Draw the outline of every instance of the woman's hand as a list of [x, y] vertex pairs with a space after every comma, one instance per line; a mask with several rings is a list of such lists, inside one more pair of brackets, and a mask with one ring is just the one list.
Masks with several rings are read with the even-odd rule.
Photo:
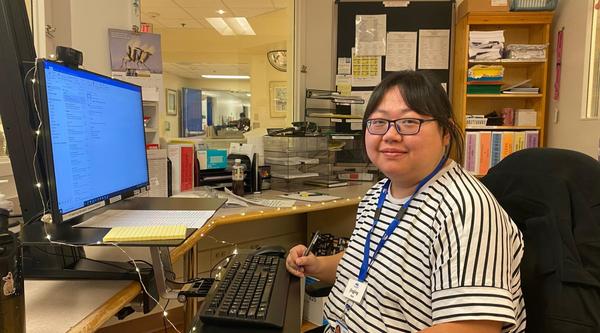
[[289, 272], [293, 275], [299, 277], [303, 277], [306, 275], [316, 275], [319, 271], [320, 266], [320, 262], [318, 258], [312, 253], [304, 257], [303, 254], [306, 249], [305, 245], [300, 244], [293, 247], [290, 251], [287, 257], [286, 262], [286, 267]]

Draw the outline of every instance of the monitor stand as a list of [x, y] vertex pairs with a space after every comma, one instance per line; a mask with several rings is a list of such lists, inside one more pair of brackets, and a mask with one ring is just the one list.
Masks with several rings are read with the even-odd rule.
[[[25, 279], [50, 280], [126, 280], [139, 281], [140, 276], [148, 292], [153, 298], [158, 299], [157, 285], [152, 267], [144, 263], [136, 262], [140, 271], [140, 275], [136, 271], [134, 265], [128, 262], [106, 261], [97, 261], [86, 257], [83, 246], [50, 244], [46, 242], [28, 242], [28, 234], [35, 231], [39, 233], [42, 227], [41, 222], [37, 221], [23, 228], [23, 275]], [[150, 312], [156, 304], [146, 292], [142, 289], [141, 300], [144, 314]], [[80, 228], [75, 228], [65, 225], [65, 230], [55, 230], [49, 234], [54, 235], [64, 233], [73, 233], [77, 234]], [[87, 227], [82, 233], [85, 240], [93, 236]]]

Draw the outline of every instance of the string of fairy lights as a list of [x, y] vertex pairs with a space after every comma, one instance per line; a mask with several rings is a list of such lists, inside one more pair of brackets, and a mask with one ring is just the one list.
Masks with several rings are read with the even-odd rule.
[[[34, 76], [30, 79], [32, 92], [33, 104], [38, 123], [34, 131], [35, 137], [35, 143], [33, 161], [33, 167], [35, 178], [34, 185], [38, 192], [42, 206], [41, 218], [46, 240], [51, 244], [73, 247], [106, 245], [110, 245], [116, 248], [126, 256], [133, 265], [138, 277], [139, 282], [143, 291], [159, 306], [165, 319], [176, 332], [181, 333], [169, 318], [167, 309], [156, 299], [150, 293], [143, 282], [141, 271], [137, 262], [140, 261], [133, 258], [130, 255], [119, 243], [105, 243], [98, 241], [94, 243], [79, 245], [75, 245], [53, 240], [47, 229], [47, 224], [52, 222], [51, 215], [48, 209], [46, 201], [43, 194], [43, 185], [39, 178], [37, 166], [37, 156], [39, 148], [39, 142], [43, 125], [43, 121], [38, 106], [36, 90], [38, 67], [38, 59], [36, 59], [34, 67], [25, 73], [25, 81], [32, 71]], [[349, 203], [354, 200], [347, 198], [324, 202], [308, 203], [304, 205], [296, 205], [286, 208], [279, 207], [267, 211], [263, 210], [247, 212], [240, 212], [238, 217], [254, 217], [281, 213], [286, 213], [301, 210], [309, 211], [314, 206], [338, 206], [338, 203]], [[235, 219], [236, 214], [229, 214], [211, 218], [203, 228], [207, 229], [200, 233], [200, 238], [209, 238], [220, 244], [229, 245], [235, 247], [231, 254], [234, 255], [238, 253], [238, 244], [224, 240], [220, 240], [206, 233], [213, 229], [221, 220], [230, 219]], [[215, 277], [218, 281], [223, 266], [219, 265], [217, 268], [217, 273]], [[224, 259], [226, 265], [231, 260], [230, 256]], [[363, 198], [359, 196], [357, 198], [359, 202]]]

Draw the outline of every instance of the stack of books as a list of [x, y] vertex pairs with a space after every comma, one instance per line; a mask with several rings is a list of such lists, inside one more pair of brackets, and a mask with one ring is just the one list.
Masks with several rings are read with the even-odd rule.
[[467, 86], [467, 94], [501, 94], [502, 81], [504, 76], [504, 67], [499, 65], [476, 65], [468, 69]]

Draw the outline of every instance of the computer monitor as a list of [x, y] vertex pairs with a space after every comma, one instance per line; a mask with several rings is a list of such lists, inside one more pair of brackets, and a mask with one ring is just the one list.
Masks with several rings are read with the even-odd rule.
[[84, 70], [69, 67], [59, 63], [47, 60], [38, 60], [37, 67], [40, 89], [40, 111], [42, 118], [42, 133], [44, 141], [49, 193], [53, 222], [60, 223], [74, 218], [96, 209], [115, 203], [140, 191], [144, 191], [149, 184], [142, 105], [141, 87], [136, 85]]

